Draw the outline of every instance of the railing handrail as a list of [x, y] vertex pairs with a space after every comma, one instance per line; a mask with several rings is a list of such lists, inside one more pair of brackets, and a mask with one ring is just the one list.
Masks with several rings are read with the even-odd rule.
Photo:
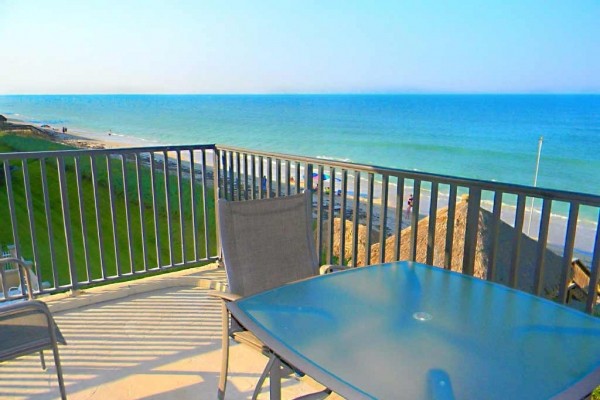
[[169, 145], [153, 146], [131, 147], [106, 148], [102, 149], [83, 149], [63, 150], [41, 151], [20, 152], [0, 153], [0, 160], [10, 160], [37, 159], [70, 156], [70, 157], [77, 156], [112, 154], [127, 154], [172, 151], [201, 150], [215, 150], [216, 146], [213, 144], [203, 144], [201, 145]]
[[414, 179], [461, 186], [476, 186], [482, 190], [499, 191], [510, 193], [518, 192], [529, 196], [560, 201], [577, 201], [583, 205], [600, 206], [600, 196], [593, 194], [546, 188], [492, 181], [415, 171], [373, 165], [294, 155], [283, 153], [260, 151], [231, 146], [216, 144], [216, 149], [251, 154], [259, 156], [286, 159], [297, 162], [305, 162], [353, 170], [363, 172], [393, 176], [401, 176], [406, 179]]
[[219, 144], [202, 144], [200, 145], [175, 145], [90, 149], [42, 151], [0, 153], [0, 160], [11, 160], [36, 159], [69, 156], [82, 156], [94, 154], [128, 154], [165, 151], [203, 150], [222, 150], [253, 154], [260, 156], [292, 160], [298, 162], [305, 162], [324, 165], [363, 172], [379, 174], [397, 177], [401, 175], [406, 179], [426, 180], [443, 184], [452, 184], [462, 186], [477, 186], [482, 190], [499, 191], [510, 193], [518, 192], [529, 196], [560, 201], [576, 201], [583, 205], [600, 206], [600, 195], [563, 190], [499, 182], [416, 171], [350, 162], [273, 152], [263, 151]]

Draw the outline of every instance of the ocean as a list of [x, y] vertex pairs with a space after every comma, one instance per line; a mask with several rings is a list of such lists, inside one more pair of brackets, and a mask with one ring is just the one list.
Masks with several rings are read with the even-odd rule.
[[600, 195], [600, 95], [50, 95], [0, 96], [0, 113], [11, 119], [61, 128], [65, 126], [71, 130], [105, 137], [109, 133], [144, 141], [150, 144], [183, 144], [218, 143], [260, 150], [294, 154], [471, 178], [527, 185], [533, 185], [539, 137], [544, 136], [537, 186]]

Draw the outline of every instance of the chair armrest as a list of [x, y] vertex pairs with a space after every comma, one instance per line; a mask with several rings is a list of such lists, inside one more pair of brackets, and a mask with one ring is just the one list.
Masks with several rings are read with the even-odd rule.
[[208, 292], [208, 296], [219, 298], [223, 300], [224, 301], [229, 302], [237, 300], [241, 298], [242, 296], [235, 294], [227, 292], [220, 291], [214, 290], [212, 290]]
[[352, 268], [347, 266], [341, 265], [333, 265], [329, 264], [327, 265], [322, 265], [319, 270], [319, 274], [321, 275], [328, 274], [334, 272], [346, 270], [350, 269]]

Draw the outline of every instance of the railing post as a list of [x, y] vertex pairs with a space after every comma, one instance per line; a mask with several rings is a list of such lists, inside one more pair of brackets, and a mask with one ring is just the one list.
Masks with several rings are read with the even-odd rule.
[[61, 204], [63, 215], [63, 221], [65, 237], [67, 249], [68, 262], [72, 292], [76, 295], [78, 288], [78, 280], [73, 245], [73, 238], [71, 228], [70, 210], [69, 205], [67, 183], [65, 173], [65, 166], [63, 157], [58, 157], [59, 177], [59, 181], [61, 200]]
[[[217, 233], [216, 236], [217, 258], [221, 258], [221, 247], [219, 231], [218, 202], [219, 199], [222, 194], [220, 192], [221, 184], [221, 180], [220, 171], [221, 167], [220, 163], [221, 159], [220, 150], [215, 146], [213, 149], [213, 180], [215, 215], [215, 229]], [[205, 206], [205, 222], [208, 217], [206, 212], [207, 208]], [[206, 247], [207, 253], [206, 255], [208, 259], [208, 241]], [[205, 179], [206, 174], [203, 170], [203, 179]], [[206, 199], [206, 192], [204, 187], [204, 198]], [[204, 151], [203, 154], [203, 165], [205, 165], [204, 160]], [[208, 237], [208, 232], [206, 232], [206, 237]], [[206, 200], [205, 200], [204, 204], [206, 204]]]

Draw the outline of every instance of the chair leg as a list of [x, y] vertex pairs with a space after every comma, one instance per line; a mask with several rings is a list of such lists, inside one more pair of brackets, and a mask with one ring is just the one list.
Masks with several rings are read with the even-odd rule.
[[44, 356], [43, 351], [41, 351], [39, 352], [41, 365], [43, 370], [46, 370], [46, 365]]
[[229, 313], [226, 306], [225, 302], [222, 302], [222, 358], [220, 375], [218, 387], [218, 400], [224, 400], [227, 381], [228, 366], [229, 350]]
[[66, 392], [64, 384], [62, 369], [58, 351], [58, 347], [56, 343], [54, 343], [53, 346], [53, 352], [56, 369], [61, 397], [62, 400], [66, 400], [67, 399]]
[[258, 396], [259, 395], [263, 385], [266, 378], [270, 373], [276, 358], [275, 354], [271, 354], [267, 363], [258, 381], [257, 382], [255, 389], [252, 396], [252, 400], [256, 400]]

